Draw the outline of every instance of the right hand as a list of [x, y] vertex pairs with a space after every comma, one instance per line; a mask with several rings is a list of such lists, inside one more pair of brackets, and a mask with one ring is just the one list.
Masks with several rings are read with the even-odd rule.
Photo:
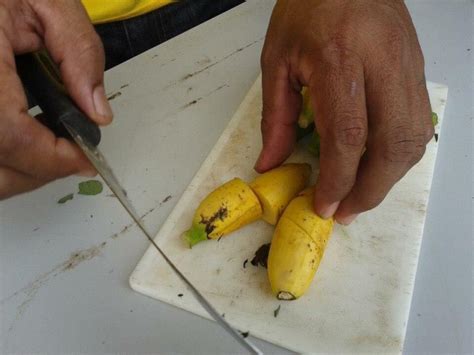
[[0, 200], [34, 189], [58, 178], [74, 174], [92, 176], [96, 174], [95, 170], [75, 144], [63, 138], [58, 138], [48, 129], [28, 114], [27, 100], [20, 80], [16, 72], [14, 55], [46, 48], [54, 61], [58, 64], [64, 84], [70, 96], [87, 116], [99, 125], [106, 125], [112, 121], [112, 112], [105, 94], [103, 79], [104, 67], [104, 57], [103, 46], [79, 0], [58, 1], [52, 0], [0, 0], [0, 196]]

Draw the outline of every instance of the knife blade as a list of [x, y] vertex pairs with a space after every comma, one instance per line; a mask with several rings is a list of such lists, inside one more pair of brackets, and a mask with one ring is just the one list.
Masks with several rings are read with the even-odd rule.
[[18, 72], [24, 84], [48, 118], [54, 120], [52, 127], [58, 131], [60, 126], [64, 127], [69, 135], [81, 149], [103, 179], [106, 184], [115, 195], [120, 203], [148, 240], [169, 266], [187, 287], [196, 299], [215, 321], [242, 346], [251, 354], [263, 354], [258, 348], [230, 325], [192, 283], [179, 269], [153, 239], [143, 223], [106, 159], [99, 149], [98, 144], [100, 140], [100, 130], [82, 112], [67, 95], [61, 83], [57, 80], [57, 76], [54, 72], [54, 63], [44, 54], [34, 54], [24, 55], [17, 59]]

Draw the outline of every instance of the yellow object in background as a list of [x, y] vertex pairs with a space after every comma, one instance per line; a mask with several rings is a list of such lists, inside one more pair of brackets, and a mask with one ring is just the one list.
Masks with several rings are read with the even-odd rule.
[[268, 258], [268, 275], [272, 291], [281, 300], [295, 300], [304, 294], [310, 285], [317, 270], [333, 228], [333, 218], [325, 220], [316, 215], [313, 209], [313, 202], [314, 188], [303, 191], [300, 195], [291, 201], [278, 222], [272, 240]]
[[81, 0], [90, 18], [92, 23], [97, 24], [122, 20], [138, 16], [144, 14], [168, 4], [175, 2], [172, 0]]

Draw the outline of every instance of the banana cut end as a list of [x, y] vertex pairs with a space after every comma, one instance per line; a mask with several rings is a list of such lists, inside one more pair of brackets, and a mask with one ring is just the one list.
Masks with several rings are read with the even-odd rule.
[[296, 298], [292, 293], [285, 291], [279, 291], [277, 295], [277, 299], [281, 300], [285, 300], [289, 301], [297, 299]]
[[197, 225], [193, 225], [190, 229], [183, 233], [182, 238], [189, 246], [191, 248], [200, 242], [208, 239], [208, 236], [204, 225], [198, 224]]

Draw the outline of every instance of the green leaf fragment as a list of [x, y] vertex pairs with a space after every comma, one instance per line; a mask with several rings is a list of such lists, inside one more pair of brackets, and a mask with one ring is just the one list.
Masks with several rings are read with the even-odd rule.
[[78, 186], [79, 187], [79, 191], [78, 193], [82, 195], [95, 195], [100, 194], [103, 190], [103, 186], [101, 182], [97, 180], [87, 180], [89, 181], [80, 182]]
[[208, 236], [204, 225], [200, 224], [196, 224], [198, 225], [194, 225], [188, 230], [183, 234], [183, 239], [189, 246], [191, 248], [196, 244], [200, 242], [208, 239]]
[[314, 122], [314, 114], [311, 108], [309, 107], [303, 107], [298, 119], [298, 126], [303, 129], [308, 127], [310, 124]]
[[432, 122], [434, 127], [436, 127], [439, 121], [438, 120], [438, 115], [434, 112], [432, 112], [431, 115]]
[[75, 194], [71, 193], [67, 195], [66, 195], [58, 200], [57, 203], [59, 204], [63, 204], [70, 200], [72, 200], [74, 195]]

